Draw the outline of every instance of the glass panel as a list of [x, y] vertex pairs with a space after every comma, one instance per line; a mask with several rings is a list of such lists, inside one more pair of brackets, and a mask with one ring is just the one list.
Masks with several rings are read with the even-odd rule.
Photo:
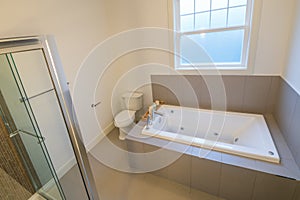
[[219, 28], [226, 27], [227, 15], [227, 9], [221, 9], [223, 10], [213, 11], [211, 13], [211, 28]]
[[216, 9], [227, 8], [228, 4], [228, 0], [212, 0], [212, 10]]
[[[26, 52], [13, 53], [12, 56], [16, 65], [16, 72], [20, 78], [19, 82], [25, 89], [22, 94], [28, 99], [23, 102], [28, 108], [28, 114], [33, 119], [35, 128], [39, 136], [45, 138], [45, 140], [42, 144], [45, 150], [45, 156], [52, 159], [53, 168], [58, 174], [57, 180], [66, 180], [62, 186], [62, 188], [67, 199], [73, 199], [72, 192], [73, 194], [75, 189], [80, 195], [81, 200], [88, 199], [76, 161], [72, 146], [70, 141], [68, 132], [57, 97], [50, 78], [42, 49], [38, 50], [34, 50]], [[39, 192], [43, 192], [47, 195], [54, 196], [54, 197], [59, 196], [59, 191], [54, 187], [48, 187], [47, 183]], [[30, 87], [35, 84], [40, 85], [35, 87]], [[27, 72], [35, 72], [34, 76], [30, 73]], [[32, 61], [27, 61], [30, 57]], [[30, 90], [30, 95], [26, 92]], [[75, 173], [77, 177], [73, 177]], [[72, 183], [76, 180], [76, 184]], [[53, 173], [55, 175], [54, 170]]]
[[181, 16], [181, 30], [182, 32], [189, 31], [193, 31], [194, 29], [194, 14], [190, 15]]
[[209, 11], [210, 9], [210, 0], [196, 0], [195, 3], [195, 11], [198, 12]]
[[229, 7], [237, 6], [246, 5], [247, 5], [247, 0], [229, 0]]
[[[181, 39], [181, 51], [182, 55], [188, 58], [190, 62], [195, 63], [208, 63], [211, 61], [206, 57], [209, 56], [213, 62], [218, 63], [240, 63], [242, 54], [244, 30], [235, 30], [231, 31], [227, 31], [208, 33], [205, 34], [184, 36]], [[187, 62], [181, 59], [181, 64], [186, 64]], [[189, 39], [195, 42], [195, 44], [191, 45], [191, 42], [187, 39]], [[207, 53], [205, 56], [202, 51], [206, 51]]]
[[184, 1], [180, 1], [180, 15], [189, 14], [194, 13], [194, 0], [182, 0]]
[[205, 29], [209, 29], [210, 13], [211, 12], [203, 12], [205, 13], [200, 13], [195, 15], [195, 28], [196, 30]]
[[[20, 145], [16, 143], [10, 147], [16, 149], [16, 155], [22, 162], [18, 164], [22, 166], [24, 171], [25, 171], [31, 182], [32, 187], [34, 188], [34, 192], [39, 191], [48, 199], [50, 195], [45, 192], [45, 186], [49, 189], [50, 185], [52, 191], [59, 194], [58, 187], [55, 183], [53, 173], [49, 165], [50, 161], [46, 159], [43, 148], [41, 146], [43, 142], [39, 138], [34, 124], [31, 117], [28, 113], [28, 109], [24, 103], [20, 101], [21, 97], [20, 89], [16, 83], [17, 77], [15, 73], [13, 73], [14, 63], [10, 54], [6, 55], [1, 55], [0, 76], [0, 88], [3, 98], [1, 105], [2, 108], [4, 103], [8, 110], [10, 116], [3, 112], [1, 117], [6, 120], [7, 131], [14, 142], [18, 137], [23, 146], [24, 144], [24, 150], [20, 149]], [[59, 195], [54, 197], [57, 199], [64, 199]], [[29, 157], [23, 157], [24, 153]], [[11, 118], [13, 121], [7, 119]], [[15, 193], [10, 195], [16, 195]], [[19, 152], [24, 151], [26, 152]]]
[[[44, 58], [43, 52], [40, 50], [33, 50], [31, 51], [27, 51], [13, 54], [13, 58], [16, 66], [17, 66], [20, 77], [25, 77], [23, 78], [22, 79], [22, 83], [26, 92], [27, 96], [32, 96], [53, 88], [52, 82], [51, 81], [48, 77], [47, 64]], [[26, 77], [32, 77], [30, 78], [24, 78]], [[47, 76], [43, 76], [43, 75], [47, 75]], [[35, 75], [34, 77], [32, 76]]]
[[228, 26], [240, 26], [245, 25], [246, 8], [246, 6], [240, 6], [242, 7], [229, 8], [228, 21]]
[[198, 42], [192, 39], [194, 38], [187, 36], [182, 36], [180, 39], [180, 63], [182, 64], [186, 64], [205, 63], [212, 63], [210, 58], [202, 46], [197, 43]]

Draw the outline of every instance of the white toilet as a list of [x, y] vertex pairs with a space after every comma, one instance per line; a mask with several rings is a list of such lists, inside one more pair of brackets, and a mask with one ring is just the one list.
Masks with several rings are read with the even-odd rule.
[[143, 93], [137, 92], [129, 92], [122, 95], [122, 100], [124, 104], [126, 110], [124, 110], [117, 114], [114, 119], [114, 125], [119, 128], [119, 138], [120, 140], [124, 140], [128, 132], [133, 128], [134, 124], [136, 111], [139, 111], [143, 106]]

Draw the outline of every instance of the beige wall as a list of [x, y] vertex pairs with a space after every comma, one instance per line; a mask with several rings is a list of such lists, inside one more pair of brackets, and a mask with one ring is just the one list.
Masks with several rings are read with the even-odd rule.
[[[80, 65], [93, 47], [97, 44], [105, 39], [110, 35], [133, 28], [149, 26], [169, 28], [168, 0], [97, 0], [85, 1], [81, 0], [45, 1], [32, 0], [15, 2], [17, 1], [2, 1], [0, 18], [1, 22], [0, 37], [43, 34], [43, 33], [52, 34], [56, 37], [58, 49], [65, 69], [66, 75], [71, 84], [71, 89], [73, 90], [75, 77]], [[257, 50], [255, 55], [253, 74], [261, 75], [265, 74], [278, 75], [284, 71], [288, 46], [288, 39], [290, 35], [291, 25], [294, 3], [295, 0], [284, 1], [280, 0], [264, 0], [262, 1], [260, 28], [257, 38]], [[100, 127], [104, 128], [112, 122], [111, 103], [111, 88], [118, 78], [114, 77], [111, 82], [99, 86], [103, 88], [98, 90], [96, 89], [98, 85], [87, 85], [83, 82], [81, 82], [83, 89], [94, 87], [97, 91], [95, 97], [83, 97], [79, 95], [75, 97], [78, 102], [77, 107], [80, 125], [87, 127], [94, 127], [83, 130], [85, 144], [89, 143], [99, 135], [99, 129], [97, 125], [90, 125], [90, 121], [95, 121], [95, 119], [86, 119], [85, 116], [101, 119], [102, 123]], [[152, 59], [150, 55], [142, 53], [138, 53], [135, 55], [130, 55], [132, 59], [126, 58], [115, 63], [115, 70], [125, 65], [130, 67], [150, 62]], [[95, 116], [90, 109], [91, 103], [100, 99], [103, 102], [97, 110]], [[162, 59], [159, 63], [168, 64], [168, 59]], [[157, 60], [161, 55], [157, 55], [153, 60]], [[97, 65], [100, 61], [96, 61], [92, 64]], [[112, 72], [111, 75], [116, 73]]]
[[300, 59], [299, 55], [300, 49], [300, 37], [299, 39], [300, 33], [300, 1], [296, 0], [297, 2], [296, 7], [295, 5], [296, 13], [295, 11], [296, 14], [294, 18], [295, 20], [293, 26], [293, 33], [291, 37], [290, 44], [290, 48], [288, 52], [287, 68], [284, 70], [283, 75], [284, 77], [298, 93], [299, 95], [300, 93]]
[[91, 0], [87, 1], [81, 0], [30, 0], [26, 1], [6, 0], [2, 0], [1, 3], [0, 22], [1, 26], [0, 31], [0, 38], [5, 37], [29, 35], [47, 34], [51, 34], [55, 36], [58, 48], [63, 64], [68, 79], [72, 84], [77, 71], [81, 63], [88, 53], [93, 47], [107, 36], [106, 18], [106, 9], [104, 9], [104, 0]]
[[279, 0], [263, 0], [262, 8], [261, 13], [261, 20], [259, 33], [258, 37], [257, 48], [255, 63], [255, 67], [254, 74], [272, 74], [281, 75], [283, 70], [286, 65], [286, 59], [289, 46], [288, 47], [289, 42], [294, 14], [294, 10], [295, 0], [289, 0], [285, 1]]

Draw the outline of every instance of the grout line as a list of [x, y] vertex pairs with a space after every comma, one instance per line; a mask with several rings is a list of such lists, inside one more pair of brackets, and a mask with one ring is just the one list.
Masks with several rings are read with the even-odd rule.
[[257, 177], [259, 172], [256, 172], [255, 175], [254, 180], [253, 187], [251, 195], [251, 199], [254, 199], [254, 194], [255, 188]]
[[243, 90], [243, 95], [242, 93], [243, 97], [241, 108], [241, 111], [244, 112], [245, 110], [244, 109], [245, 101], [246, 91], [246, 87], [248, 76], [240, 76], [243, 77], [244, 80], [243, 83], [244, 81], [243, 85], [244, 83]]
[[220, 175], [219, 179], [218, 194], [217, 193], [218, 197], [222, 198], [224, 197], [221, 197], [221, 189], [222, 175], [223, 164], [224, 165], [223, 163], [220, 163]]
[[296, 186], [300, 183], [296, 182], [295, 187], [292, 198], [294, 200], [296, 200], [297, 195], [296, 197], [297, 193], [297, 187], [299, 186]]
[[[266, 99], [264, 100], [267, 101], [263, 103], [265, 103], [264, 108], [263, 114], [264, 113], [268, 113], [269, 106], [267, 105], [269, 105], [268, 102], [269, 104], [268, 98], [269, 100], [272, 94], [272, 88], [274, 81], [275, 77], [271, 76], [267, 76], [271, 78], [271, 80], [269, 86], [268, 91], [266, 95]], [[273, 105], [273, 102], [270, 103], [272, 103], [271, 107], [275, 107]], [[272, 114], [273, 110], [273, 108], [271, 112]]]

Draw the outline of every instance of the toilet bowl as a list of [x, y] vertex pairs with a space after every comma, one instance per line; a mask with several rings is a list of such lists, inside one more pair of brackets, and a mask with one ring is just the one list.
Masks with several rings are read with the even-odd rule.
[[130, 131], [134, 124], [135, 115], [136, 111], [128, 110], [124, 110], [117, 114], [114, 120], [114, 125], [119, 128], [119, 138], [120, 140], [124, 140], [128, 132]]
[[125, 108], [126, 109], [122, 111], [115, 115], [114, 120], [114, 125], [119, 128], [119, 138], [120, 140], [124, 140], [129, 131], [133, 128], [135, 123], [134, 123], [136, 116], [135, 117], [136, 111], [137, 111], [141, 109], [143, 105], [143, 93], [135, 92], [128, 92], [124, 94], [123, 93], [122, 98]]

